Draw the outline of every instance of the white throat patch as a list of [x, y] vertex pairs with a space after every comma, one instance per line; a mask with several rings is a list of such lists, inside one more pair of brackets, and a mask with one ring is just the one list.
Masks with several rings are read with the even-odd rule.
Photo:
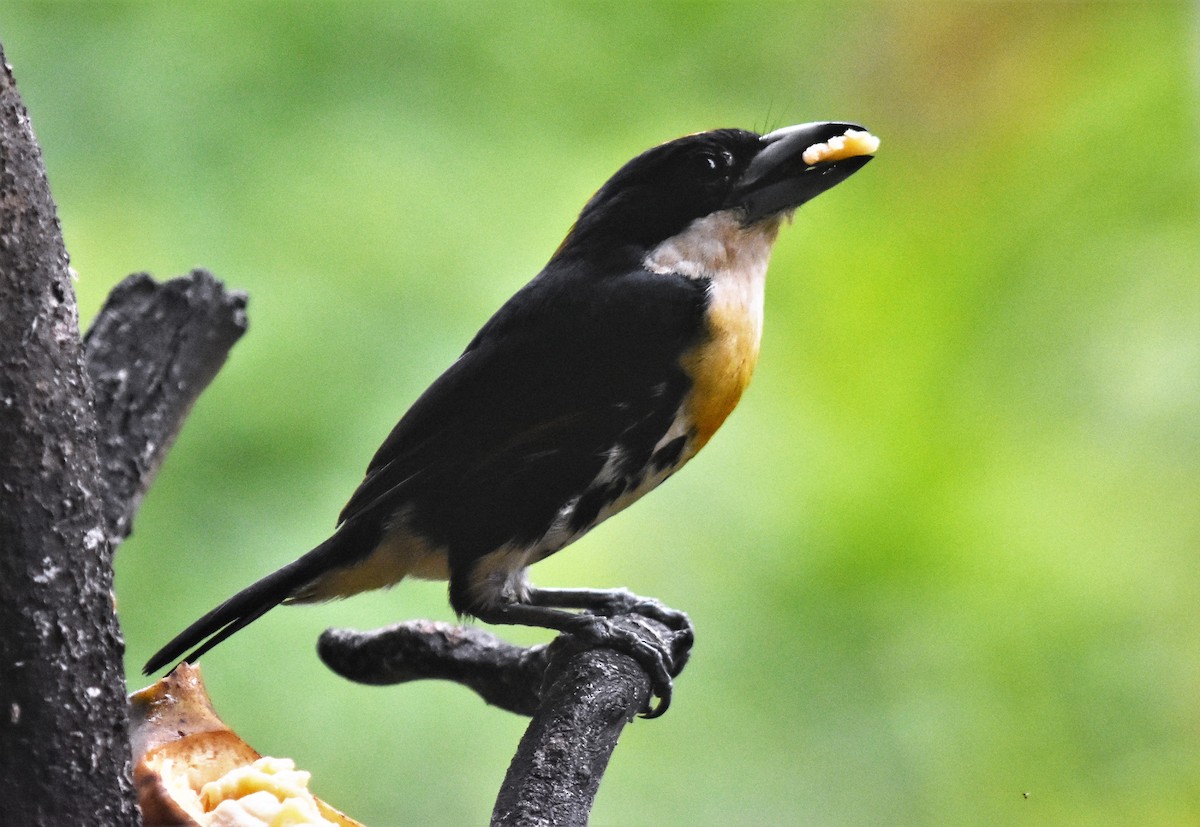
[[764, 273], [782, 221], [781, 217], [758, 222], [748, 227], [743, 226], [736, 211], [725, 210], [694, 220], [683, 231], [661, 243], [648, 253], [643, 263], [647, 270], [661, 274], [677, 274], [692, 278], [709, 278], [715, 281], [727, 275], [741, 277]]
[[725, 210], [695, 220], [681, 232], [659, 244], [644, 259], [643, 266], [651, 272], [665, 275], [674, 274], [694, 279], [706, 278], [711, 282], [709, 311], [723, 317], [740, 317], [756, 347], [761, 334], [765, 278], [771, 252], [784, 216], [757, 222], [749, 227], [743, 226], [737, 211]]

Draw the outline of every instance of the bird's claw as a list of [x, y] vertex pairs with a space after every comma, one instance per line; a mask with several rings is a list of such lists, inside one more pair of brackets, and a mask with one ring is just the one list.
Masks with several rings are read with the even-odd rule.
[[[532, 607], [579, 610], [567, 624], [553, 627], [575, 634], [579, 640], [615, 649], [631, 657], [643, 667], [651, 681], [651, 699], [641, 714], [648, 718], [659, 717], [669, 708], [673, 687], [672, 679], [681, 672], [689, 657], [694, 640], [694, 629], [687, 614], [669, 607], [657, 600], [636, 595], [627, 589], [530, 589], [526, 595]], [[642, 631], [630, 628], [636, 624]]]
[[[576, 634], [594, 644], [607, 646], [630, 656], [646, 671], [651, 683], [651, 692], [646, 705], [639, 713], [646, 719], [660, 717], [669, 708], [673, 692], [673, 676], [678, 675], [687, 659], [693, 638], [691, 624], [687, 621], [685, 631], [675, 631], [665, 638], [650, 624], [639, 622], [639, 613], [621, 612], [657, 639], [660, 645], [649, 644], [643, 635], [599, 615], [591, 615], [592, 622], [582, 625]], [[686, 620], [686, 614], [674, 612], [679, 616]]]
[[[677, 676], [687, 663], [695, 637], [694, 626], [686, 613], [667, 606], [658, 600], [637, 595], [626, 589], [614, 589], [606, 593], [606, 599], [590, 611], [595, 614], [610, 618], [621, 616], [641, 617], [656, 621], [674, 632], [663, 642], [670, 655], [670, 677]], [[661, 711], [651, 717], [656, 717], [666, 711], [664, 706]], [[666, 689], [669, 697], [670, 687]]]

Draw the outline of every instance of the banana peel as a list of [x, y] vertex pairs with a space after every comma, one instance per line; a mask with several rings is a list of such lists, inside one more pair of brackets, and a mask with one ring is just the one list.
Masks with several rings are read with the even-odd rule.
[[217, 715], [203, 685], [200, 668], [183, 662], [170, 675], [130, 696], [131, 740], [134, 762], [133, 776], [146, 827], [178, 825], [185, 827], [269, 827], [306, 824], [339, 827], [364, 826], [307, 792], [308, 773], [295, 770], [291, 760], [265, 758], [233, 732]]

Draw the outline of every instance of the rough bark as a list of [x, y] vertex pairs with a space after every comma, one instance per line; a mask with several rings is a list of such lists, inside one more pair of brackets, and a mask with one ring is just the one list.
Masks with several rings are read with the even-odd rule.
[[[577, 648], [570, 636], [560, 636], [551, 646], [562, 651], [552, 657], [545, 679], [541, 704], [521, 740], [499, 792], [490, 822], [495, 827], [550, 827], [586, 825], [605, 770], [625, 725], [650, 701], [651, 680], [642, 667], [630, 657], [607, 648]], [[669, 630], [663, 625], [655, 632], [642, 626], [658, 625], [646, 618], [615, 618], [646, 635], [658, 645]]]
[[6, 823], [29, 825], [137, 824], [138, 818], [131, 781], [122, 657], [123, 642], [113, 608], [111, 552], [104, 528], [96, 434], [68, 262], [39, 147], [0, 46], [0, 300], [0, 631], [0, 795]]
[[82, 345], [65, 249], [40, 152], [6, 62], [0, 80], [0, 812], [3, 822], [23, 825], [138, 824], [139, 818], [130, 781], [122, 639], [113, 607], [111, 559], [118, 543], [129, 534], [133, 514], [197, 396], [211, 380], [245, 327], [244, 296], [229, 293], [204, 270], [160, 285], [145, 275], [133, 275], [115, 289]]

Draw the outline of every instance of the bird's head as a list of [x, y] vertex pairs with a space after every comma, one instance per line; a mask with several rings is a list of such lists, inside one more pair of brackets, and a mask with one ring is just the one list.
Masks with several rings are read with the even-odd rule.
[[622, 166], [588, 201], [555, 257], [575, 255], [641, 255], [684, 231], [697, 220], [725, 213], [743, 227], [774, 221], [850, 176], [869, 161], [874, 148], [869, 142], [829, 153], [829, 160], [805, 159], [806, 150], [833, 141], [836, 146], [847, 130], [866, 131], [856, 124], [840, 122], [816, 122], [782, 128], [765, 135], [738, 129], [723, 129], [689, 135], [649, 149]]

